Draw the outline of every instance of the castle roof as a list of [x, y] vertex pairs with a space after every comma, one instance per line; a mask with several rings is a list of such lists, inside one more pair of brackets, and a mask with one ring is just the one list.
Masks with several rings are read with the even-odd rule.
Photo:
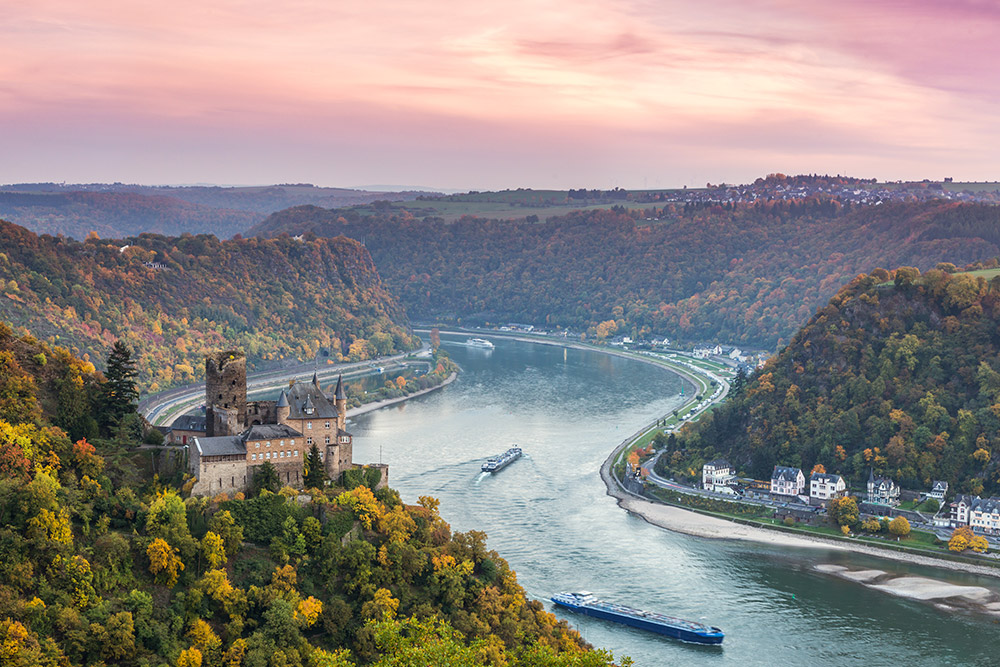
[[283, 390], [275, 407], [289, 407], [289, 403], [287, 393]]
[[346, 395], [345, 391], [343, 387], [343, 383], [342, 374], [338, 377], [338, 381], [335, 390], [335, 400], [346, 400]]
[[245, 444], [239, 435], [233, 436], [199, 437], [195, 437], [195, 445], [198, 451], [201, 456], [246, 455], [246, 449]]
[[335, 406], [319, 388], [311, 383], [294, 383], [288, 390], [288, 399], [290, 406], [289, 419], [335, 419], [339, 416]]
[[250, 441], [271, 440], [289, 438], [302, 437], [302, 433], [291, 427], [284, 424], [255, 424], [242, 433], [238, 436], [244, 443]]
[[182, 415], [175, 419], [169, 428], [173, 430], [201, 431], [202, 432], [206, 431], [206, 417], [203, 415]]
[[302, 437], [300, 432], [284, 424], [258, 424], [250, 427], [238, 435], [209, 437], [195, 437], [195, 446], [201, 456], [245, 455], [247, 451], [246, 443], [250, 442]]

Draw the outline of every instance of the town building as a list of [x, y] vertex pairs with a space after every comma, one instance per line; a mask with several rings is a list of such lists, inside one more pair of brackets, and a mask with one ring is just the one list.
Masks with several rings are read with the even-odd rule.
[[875, 477], [871, 468], [867, 486], [867, 503], [890, 505], [894, 505], [899, 504], [900, 488], [892, 479], [885, 477]]
[[948, 483], [945, 481], [936, 480], [932, 482], [932, 490], [926, 494], [927, 498], [932, 498], [937, 500], [942, 503], [948, 490]]
[[810, 487], [809, 498], [822, 501], [843, 497], [846, 493], [847, 488], [844, 479], [840, 475], [816, 472], [811, 474], [810, 479]]
[[702, 485], [705, 490], [716, 492], [727, 493], [731, 490], [729, 485], [735, 477], [735, 471], [728, 461], [724, 459], [716, 459], [703, 464], [703, 480]]
[[[207, 495], [248, 490], [258, 467], [268, 462], [274, 467], [282, 484], [300, 485], [304, 477], [303, 465], [312, 446], [316, 444], [329, 479], [338, 480], [345, 471], [359, 466], [353, 463], [353, 438], [346, 430], [346, 395], [341, 376], [330, 398], [324, 392], [315, 373], [310, 382], [294, 382], [274, 401], [247, 401], [245, 359], [242, 353], [229, 351], [209, 356], [206, 361], [206, 435], [194, 438], [188, 465], [197, 479], [191, 494]], [[382, 475], [379, 487], [387, 483], [388, 467], [379, 465]]]
[[781, 466], [775, 466], [772, 475], [770, 488], [771, 494], [790, 496], [797, 496], [802, 494], [805, 489], [805, 479], [804, 475], [800, 469], [796, 468]]
[[983, 531], [989, 534], [1000, 533], [1000, 498], [991, 497], [986, 499], [960, 494], [949, 505], [949, 519], [952, 527], [966, 526]]

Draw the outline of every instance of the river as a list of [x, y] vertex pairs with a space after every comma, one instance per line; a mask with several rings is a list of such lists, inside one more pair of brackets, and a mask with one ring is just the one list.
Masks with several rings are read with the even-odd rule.
[[[904, 600], [812, 570], [815, 563], [830, 563], [931, 576], [950, 582], [1000, 588], [998, 580], [821, 549], [784, 550], [748, 543], [696, 538], [664, 531], [622, 511], [606, 493], [598, 469], [612, 448], [631, 432], [679, 404], [682, 379], [664, 370], [636, 361], [584, 350], [573, 350], [496, 338], [493, 352], [462, 346], [462, 338], [442, 335], [445, 350], [464, 368], [459, 380], [444, 390], [356, 418], [353, 422], [355, 461], [384, 461], [390, 465], [390, 484], [411, 504], [422, 494], [440, 498], [442, 516], [457, 530], [483, 530], [489, 534], [489, 546], [508, 560], [529, 596], [546, 601], [556, 591], [589, 590], [603, 598], [719, 626], [727, 634], [722, 648], [683, 644], [626, 627], [557, 610], [593, 644], [633, 658], [637, 665], [731, 664], [872, 665], [994, 665], [1000, 662], [1000, 632], [993, 621], [971, 613], [944, 612], [928, 604]], [[493, 477], [480, 472], [481, 461], [516, 444], [525, 448], [526, 456]]]

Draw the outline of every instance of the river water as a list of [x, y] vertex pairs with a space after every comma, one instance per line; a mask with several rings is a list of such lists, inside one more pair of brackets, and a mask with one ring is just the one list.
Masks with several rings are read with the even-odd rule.
[[[351, 425], [356, 461], [384, 461], [390, 465], [390, 484], [411, 504], [422, 494], [440, 498], [442, 516], [457, 530], [487, 531], [490, 545], [510, 563], [529, 596], [545, 601], [558, 617], [566, 618], [590, 643], [633, 658], [637, 665], [733, 664], [868, 665], [1000, 665], [1000, 628], [991, 620], [969, 613], [944, 612], [928, 604], [901, 599], [811, 570], [817, 562], [930, 576], [952, 582], [1000, 589], [1000, 581], [821, 549], [785, 549], [748, 543], [695, 538], [662, 530], [624, 512], [607, 494], [597, 471], [612, 448], [630, 433], [679, 404], [680, 377], [641, 362], [596, 353], [496, 338], [493, 352], [461, 346], [462, 338], [442, 336], [445, 348], [464, 369], [457, 382], [438, 392], [356, 418]], [[623, 626], [553, 609], [548, 596], [561, 591], [589, 590], [606, 599], [718, 626], [727, 634], [723, 647], [707, 647], [680, 643]], [[527, 456], [492, 477], [479, 471], [483, 460], [516, 444], [524, 448]]]

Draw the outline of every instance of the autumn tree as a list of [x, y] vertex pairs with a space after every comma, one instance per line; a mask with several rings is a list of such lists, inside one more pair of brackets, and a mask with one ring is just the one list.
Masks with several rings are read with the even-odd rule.
[[911, 527], [909, 521], [903, 516], [897, 516], [889, 522], [888, 531], [898, 539], [906, 537], [911, 533]]
[[967, 526], [960, 526], [954, 530], [948, 542], [948, 551], [959, 552], [965, 551], [976, 537], [972, 530]]
[[177, 582], [179, 573], [186, 568], [179, 555], [178, 550], [172, 547], [162, 538], [155, 538], [147, 548], [146, 552], [150, 563], [149, 569], [158, 582], [172, 588]]

